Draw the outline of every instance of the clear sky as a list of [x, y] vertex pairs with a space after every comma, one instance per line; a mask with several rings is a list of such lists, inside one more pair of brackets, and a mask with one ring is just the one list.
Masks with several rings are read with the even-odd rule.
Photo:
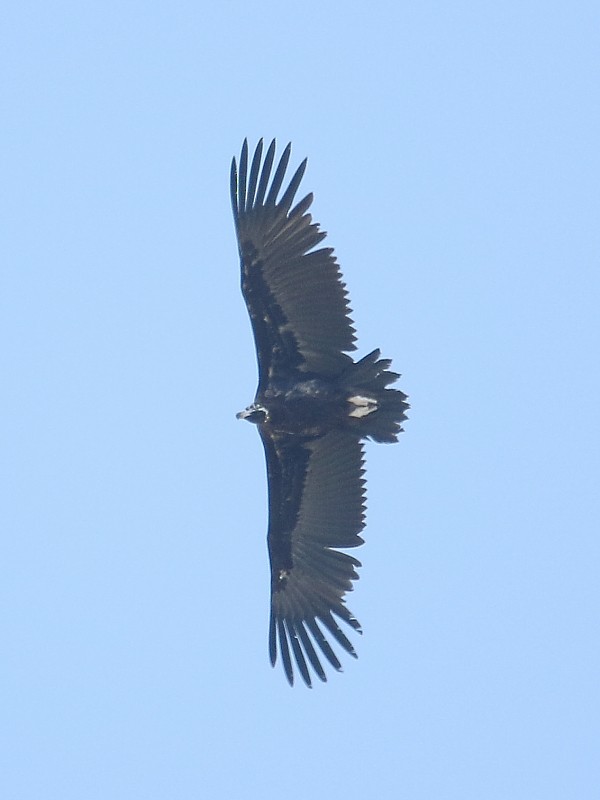
[[[0, 159], [0, 515], [1, 714], [0, 795], [8, 800], [135, 800], [211, 798], [510, 800], [596, 799], [600, 782], [599, 622], [599, 270], [600, 8], [597, 2], [220, 2], [25, 2], [7, 4], [2, 12]], [[360, 654], [326, 684], [290, 689], [280, 668], [271, 670], [267, 655], [269, 585], [266, 546], [266, 484], [262, 449], [255, 428], [234, 418], [255, 395], [256, 367], [251, 330], [239, 289], [238, 261], [228, 194], [229, 163], [245, 137], [293, 141], [292, 166], [310, 157], [302, 189], [315, 192], [314, 212], [335, 247], [349, 288], [361, 355], [378, 346], [393, 359], [413, 408], [399, 445], [368, 445], [368, 520], [361, 578], [349, 604], [365, 630], [353, 640]]]

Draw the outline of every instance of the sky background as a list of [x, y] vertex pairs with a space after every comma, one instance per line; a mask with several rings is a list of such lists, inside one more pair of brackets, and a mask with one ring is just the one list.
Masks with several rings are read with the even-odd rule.
[[[5, 4], [0, 35], [0, 526], [0, 795], [11, 800], [135, 800], [211, 798], [406, 798], [412, 800], [540, 800], [597, 798], [600, 779], [599, 518], [600, 446], [599, 413], [600, 7], [597, 2], [303, 2], [24, 2]], [[360, 580], [348, 603], [365, 630], [353, 640], [360, 654], [325, 684], [290, 689], [279, 666], [272, 671], [267, 654], [269, 585], [266, 546], [266, 483], [262, 448], [255, 429], [234, 417], [255, 395], [256, 365], [251, 330], [239, 288], [239, 267], [228, 193], [229, 163], [245, 137], [293, 141], [292, 167], [310, 157], [302, 189], [315, 192], [314, 212], [335, 247], [350, 293], [361, 356], [378, 346], [400, 372], [413, 409], [398, 446], [368, 445], [368, 520]]]

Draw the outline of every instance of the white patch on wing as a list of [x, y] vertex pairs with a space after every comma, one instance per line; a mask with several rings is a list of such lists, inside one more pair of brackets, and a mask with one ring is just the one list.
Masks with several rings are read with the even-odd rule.
[[349, 412], [349, 417], [361, 418], [377, 410], [377, 401], [373, 398], [357, 395], [348, 398], [348, 402], [356, 407]]

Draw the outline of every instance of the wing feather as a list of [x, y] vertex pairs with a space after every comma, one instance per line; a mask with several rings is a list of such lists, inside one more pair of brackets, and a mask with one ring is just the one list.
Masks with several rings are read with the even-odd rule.
[[281, 188], [291, 153], [291, 143], [288, 143], [281, 157], [274, 176], [266, 201], [265, 205], [275, 205], [277, 196]]
[[[274, 159], [276, 145], [275, 140], [272, 140], [266, 154], [260, 179], [258, 192], [255, 201], [257, 208], [263, 205], [267, 187]], [[263, 140], [261, 139], [256, 149], [257, 152], [262, 149]]]
[[248, 188], [246, 199], [246, 207], [252, 207], [254, 200], [257, 187], [257, 182], [259, 173], [263, 147], [263, 142], [260, 140], [255, 150], [252, 162]]

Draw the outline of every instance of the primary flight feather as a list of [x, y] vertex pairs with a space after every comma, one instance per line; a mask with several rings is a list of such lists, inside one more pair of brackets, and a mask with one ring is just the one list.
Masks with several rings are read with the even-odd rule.
[[354, 648], [338, 624], [339, 619], [360, 633], [359, 623], [345, 605], [345, 593], [352, 590], [360, 562], [343, 551], [363, 544], [365, 490], [363, 440], [367, 437], [380, 442], [396, 442], [408, 406], [405, 393], [387, 387], [399, 378], [377, 349], [356, 363], [347, 353], [356, 349], [347, 294], [332, 247], [316, 248], [326, 235], [308, 213], [313, 194], [292, 205], [307, 165], [304, 159], [279, 199], [292, 148], [288, 143], [271, 178], [275, 159], [275, 141], [271, 142], [263, 160], [263, 143], [261, 139], [249, 164], [247, 140], [243, 144], [239, 165], [233, 158], [231, 172], [231, 197], [241, 265], [241, 286], [253, 329], [260, 377], [254, 403], [237, 416], [257, 424], [266, 454], [269, 502], [268, 545], [271, 569], [270, 658], [274, 666], [279, 651], [287, 679], [293, 685], [295, 665], [307, 685], [311, 687], [311, 669], [325, 682], [323, 657], [338, 671], [342, 667], [330, 643], [334, 642], [354, 657]]

